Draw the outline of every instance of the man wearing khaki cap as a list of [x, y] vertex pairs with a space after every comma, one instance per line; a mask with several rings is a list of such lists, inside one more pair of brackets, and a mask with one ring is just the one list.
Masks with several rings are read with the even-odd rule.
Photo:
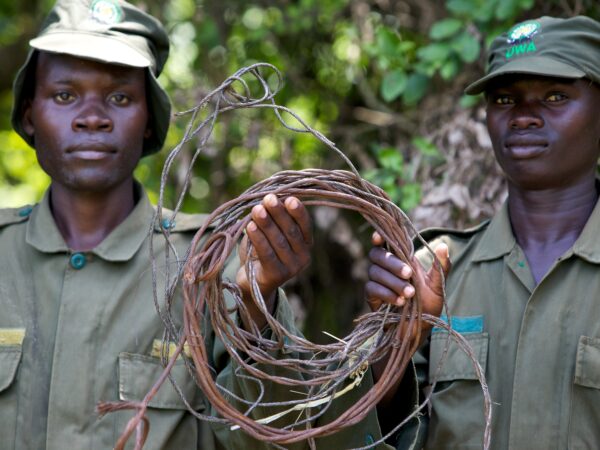
[[[164, 326], [154, 307], [154, 292], [165, 292], [166, 273], [176, 273], [176, 267], [159, 269], [154, 281], [147, 247], [154, 211], [143, 188], [133, 179], [133, 171], [141, 157], [158, 151], [164, 143], [170, 120], [170, 101], [157, 80], [167, 58], [170, 44], [165, 30], [156, 19], [122, 0], [61, 0], [54, 6], [15, 81], [12, 127], [35, 149], [40, 165], [51, 177], [51, 186], [39, 204], [16, 209], [0, 210], [0, 435], [1, 449], [111, 449], [134, 412], [120, 411], [99, 417], [95, 409], [99, 401], [141, 401], [163, 372], [161, 357], [172, 350], [162, 343]], [[308, 264], [311, 241], [309, 217], [301, 204], [291, 197], [282, 202], [270, 195], [252, 210], [253, 222], [247, 231], [257, 253], [256, 271], [259, 288], [279, 322], [293, 323], [284, 295], [277, 296], [278, 287]], [[220, 424], [210, 432], [189, 411], [178, 392], [167, 381], [150, 403], [147, 449], [237, 448], [256, 449], [271, 447]], [[168, 228], [171, 244], [183, 256], [195, 231], [204, 223], [205, 216], [178, 214], [173, 221], [166, 212], [163, 221], [154, 224], [154, 256], [162, 262], [167, 249], [161, 231]], [[235, 376], [223, 345], [208, 331], [206, 337], [217, 382], [239, 396], [256, 388], [246, 380]], [[180, 360], [170, 372], [190, 407], [199, 413], [214, 414]], [[266, 320], [253, 306], [243, 268], [237, 271], [246, 303], [259, 328]], [[349, 431], [332, 437], [343, 447], [361, 446], [365, 438]], [[381, 437], [374, 412], [363, 423], [375, 440]], [[284, 390], [267, 391], [265, 399], [276, 401]], [[173, 315], [177, 319], [181, 302], [175, 301]], [[229, 272], [229, 278], [235, 277], [237, 264]], [[165, 299], [159, 296], [158, 303], [164, 307]]]
[[[600, 226], [599, 184], [597, 174], [600, 151], [600, 23], [585, 16], [563, 19], [544, 17], [518, 24], [494, 40], [489, 51], [487, 75], [466, 88], [468, 94], [484, 93], [487, 105], [487, 126], [497, 161], [505, 173], [508, 186], [508, 200], [494, 218], [468, 231], [436, 229], [423, 232], [430, 245], [447, 244], [452, 265], [445, 285], [452, 327], [467, 339], [485, 373], [493, 406], [491, 449], [532, 449], [599, 448], [600, 442]], [[397, 448], [482, 448], [485, 423], [482, 388], [470, 359], [452, 342], [446, 354], [447, 332], [435, 328], [414, 359], [419, 387], [426, 390], [435, 381], [429, 413], [419, 426], [405, 429]], [[401, 262], [376, 246], [371, 254], [371, 279], [366, 289], [367, 297], [373, 301], [397, 302], [399, 297], [411, 297]], [[429, 296], [424, 311], [441, 315], [441, 298]], [[426, 266], [431, 263], [423, 252], [420, 258]]]

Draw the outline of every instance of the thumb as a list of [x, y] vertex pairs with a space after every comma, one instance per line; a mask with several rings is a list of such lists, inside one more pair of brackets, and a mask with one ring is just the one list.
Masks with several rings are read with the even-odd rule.
[[451, 268], [451, 263], [449, 255], [449, 249], [446, 243], [439, 243], [434, 249], [435, 256], [439, 264], [434, 259], [434, 262], [428, 273], [431, 284], [431, 289], [439, 295], [443, 294], [444, 289], [443, 289], [445, 280], [449, 273]]
[[385, 242], [383, 238], [379, 232], [376, 231], [372, 233], [371, 242], [373, 246], [382, 246]]

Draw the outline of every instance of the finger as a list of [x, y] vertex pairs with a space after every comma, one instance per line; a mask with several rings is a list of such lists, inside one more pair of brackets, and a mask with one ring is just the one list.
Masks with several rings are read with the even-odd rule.
[[431, 281], [431, 289], [439, 295], [442, 295], [444, 290], [444, 282], [450, 271], [451, 265], [448, 246], [444, 243], [440, 243], [434, 248], [434, 252], [439, 264], [434, 263], [430, 269], [428, 274]]
[[289, 266], [294, 265], [300, 260], [307, 263], [308, 255], [308, 251], [307, 246], [304, 240], [304, 236], [299, 226], [276, 196], [272, 194], [268, 194], [263, 200], [263, 206], [268, 214], [269, 220], [265, 220], [258, 224], [261, 229], [271, 244], [275, 252], [281, 261]]
[[277, 265], [281, 264], [271, 244], [262, 229], [258, 227], [255, 221], [250, 221], [246, 228], [247, 235], [253, 246], [253, 250], [260, 261], [261, 265], [269, 267], [274, 267]]
[[412, 268], [397, 257], [396, 256], [380, 247], [373, 247], [369, 253], [369, 258], [371, 262], [389, 271], [398, 277], [407, 280], [411, 278], [413, 274]]
[[445, 277], [447, 277], [450, 271], [451, 267], [451, 262], [449, 254], [449, 249], [446, 243], [441, 243], [435, 247], [434, 252], [438, 258], [441, 264], [443, 271]]
[[[252, 258], [257, 258], [256, 250], [253, 244], [250, 249], [250, 254], [248, 255], [248, 248], [250, 245], [251, 241], [248, 236], [248, 227], [246, 229], [246, 233], [244, 234], [240, 243], [238, 252], [241, 264], [244, 264], [248, 256]], [[256, 224], [250, 221], [247, 227], [251, 223], [253, 223], [253, 227], [256, 228]]]
[[401, 307], [405, 305], [406, 299], [403, 297], [399, 296], [393, 291], [389, 289], [389, 288], [374, 281], [368, 281], [365, 286], [365, 296], [368, 303], [372, 310], [378, 309], [383, 303], [387, 303]]
[[385, 242], [382, 236], [376, 231], [372, 233], [372, 239], [371, 241], [373, 246], [382, 246]]
[[247, 257], [248, 247], [248, 236], [244, 235], [240, 244], [238, 253], [241, 265], [244, 265]]
[[313, 242], [311, 221], [308, 212], [303, 204], [296, 197], [287, 197], [284, 202], [284, 206], [299, 228], [303, 237], [305, 243], [311, 246]]
[[395, 293], [397, 297], [402, 297], [406, 299], [412, 298], [415, 294], [415, 288], [405, 280], [397, 277], [396, 275], [381, 267], [373, 263], [369, 268], [368, 271], [369, 280], [378, 284]]

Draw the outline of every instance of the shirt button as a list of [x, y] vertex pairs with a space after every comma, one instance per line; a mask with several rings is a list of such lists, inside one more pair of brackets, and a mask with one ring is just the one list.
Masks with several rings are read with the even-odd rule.
[[366, 434], [365, 439], [366, 446], [367, 445], [373, 445], [375, 442], [373, 435], [369, 433], [370, 434]]
[[18, 215], [21, 217], [26, 217], [30, 215], [33, 209], [31, 206], [26, 206], [28, 207], [24, 207], [18, 211]]
[[175, 227], [175, 222], [169, 219], [166, 218], [162, 220], [162, 227], [167, 230], [171, 229]]
[[74, 253], [70, 258], [70, 263], [71, 265], [74, 269], [79, 270], [83, 268], [86, 264], [87, 260], [86, 261], [86, 256], [82, 253]]

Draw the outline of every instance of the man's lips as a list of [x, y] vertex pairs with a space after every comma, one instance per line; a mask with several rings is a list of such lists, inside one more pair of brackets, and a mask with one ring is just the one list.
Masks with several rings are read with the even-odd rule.
[[540, 139], [510, 138], [505, 141], [505, 147], [509, 155], [517, 159], [526, 159], [535, 157], [545, 152], [548, 146], [548, 142], [544, 140]]
[[98, 160], [106, 158], [116, 153], [116, 150], [109, 146], [103, 144], [93, 143], [87, 143], [85, 144], [79, 144], [71, 147], [67, 149], [67, 153], [74, 157], [79, 159], [92, 160]]

